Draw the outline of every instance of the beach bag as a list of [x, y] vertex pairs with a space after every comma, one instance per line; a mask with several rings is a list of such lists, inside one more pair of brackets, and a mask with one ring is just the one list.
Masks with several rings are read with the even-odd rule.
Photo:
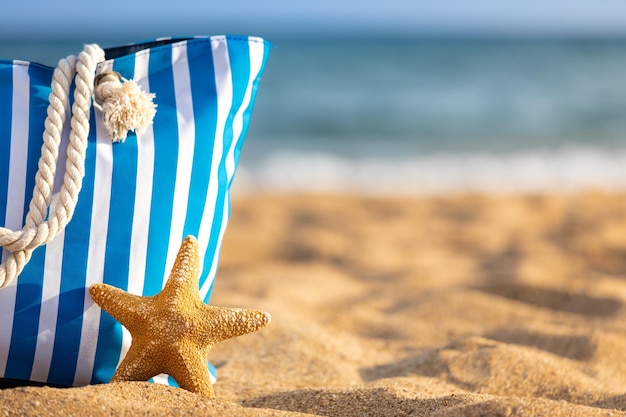
[[[0, 274], [0, 379], [5, 382], [28, 381], [69, 387], [108, 382], [130, 345], [130, 335], [119, 323], [93, 303], [87, 291], [91, 283], [104, 282], [134, 294], [150, 296], [159, 292], [167, 279], [180, 245], [186, 235], [195, 235], [200, 245], [202, 272], [199, 289], [202, 300], [208, 302], [215, 277], [219, 253], [230, 210], [230, 189], [259, 83], [270, 50], [266, 41], [256, 37], [217, 36], [180, 39], [163, 39], [104, 50], [89, 44], [79, 56], [61, 60], [57, 69], [27, 62], [0, 60], [0, 242], [3, 247]], [[117, 97], [115, 104], [98, 97], [106, 82], [117, 82], [117, 91], [127, 90], [142, 96], [143, 116], [114, 111], [133, 98]], [[122, 119], [134, 118], [137, 124], [123, 129], [116, 125]]]

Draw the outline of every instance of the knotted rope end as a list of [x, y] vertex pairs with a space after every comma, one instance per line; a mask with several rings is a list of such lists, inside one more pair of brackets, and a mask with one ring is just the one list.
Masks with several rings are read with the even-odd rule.
[[95, 80], [95, 100], [96, 104], [102, 112], [102, 118], [104, 126], [114, 142], [123, 142], [126, 138], [129, 131], [134, 131], [140, 135], [150, 126], [156, 113], [155, 94], [144, 92], [134, 80], [125, 80], [117, 72], [107, 72], [97, 76]]

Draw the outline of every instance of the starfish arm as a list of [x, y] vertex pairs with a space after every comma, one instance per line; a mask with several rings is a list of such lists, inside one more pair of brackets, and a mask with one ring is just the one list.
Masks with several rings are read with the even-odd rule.
[[133, 341], [129, 350], [123, 360], [118, 367], [110, 382], [127, 381], [145, 381], [163, 372], [158, 356], [154, 351], [144, 344], [140, 344]]
[[142, 316], [146, 315], [149, 308], [149, 298], [131, 294], [112, 286], [105, 284], [98, 283], [90, 286], [89, 291], [92, 298], [96, 304], [126, 327], [132, 332], [135, 330], [133, 324], [138, 322]]
[[166, 368], [164, 372], [174, 378], [180, 387], [192, 392], [209, 397], [215, 396], [211, 382], [207, 364], [207, 359], [205, 355], [191, 343], [182, 343], [178, 345], [178, 350], [164, 361]]
[[268, 325], [271, 321], [271, 317], [269, 313], [262, 311], [253, 309], [231, 308], [204, 305], [204, 309], [206, 313], [206, 321], [203, 327], [202, 337], [212, 343], [213, 345], [222, 341], [256, 331]]
[[199, 299], [198, 289], [199, 285], [200, 267], [199, 245], [196, 239], [192, 236], [187, 236], [181, 245], [176, 257], [174, 265], [163, 289], [157, 296], [167, 296], [175, 299], [181, 297], [189, 296], [193, 295]]

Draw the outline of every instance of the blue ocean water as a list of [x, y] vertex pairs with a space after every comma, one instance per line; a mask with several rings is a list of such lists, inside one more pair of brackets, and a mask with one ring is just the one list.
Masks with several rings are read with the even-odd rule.
[[[450, 39], [420, 39], [416, 40], [318, 41], [275, 41], [261, 84], [235, 184], [235, 192], [274, 191], [305, 191], [426, 194], [471, 191], [526, 192], [545, 191], [574, 191], [590, 188], [626, 190], [626, 40]], [[73, 44], [24, 45], [20, 47], [0, 43], [0, 56], [54, 63], [58, 57], [72, 52]]]
[[261, 87], [242, 166], [242, 182], [251, 189], [312, 190], [365, 193], [442, 193], [473, 190], [506, 192], [567, 191], [589, 188], [618, 189], [626, 188], [626, 41], [599, 40], [511, 40], [483, 39], [467, 40], [430, 40], [396, 42], [278, 43], [273, 50]]

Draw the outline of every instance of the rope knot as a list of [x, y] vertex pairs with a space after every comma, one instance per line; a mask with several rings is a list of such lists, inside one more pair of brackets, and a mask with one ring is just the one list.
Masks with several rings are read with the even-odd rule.
[[134, 131], [139, 134], [143, 133], [152, 122], [156, 112], [156, 106], [153, 101], [155, 94], [143, 92], [135, 81], [124, 79], [119, 73], [111, 71], [98, 75], [95, 79], [95, 92], [94, 99], [96, 104], [102, 112], [104, 125], [114, 142], [122, 142], [126, 139], [128, 131]]

